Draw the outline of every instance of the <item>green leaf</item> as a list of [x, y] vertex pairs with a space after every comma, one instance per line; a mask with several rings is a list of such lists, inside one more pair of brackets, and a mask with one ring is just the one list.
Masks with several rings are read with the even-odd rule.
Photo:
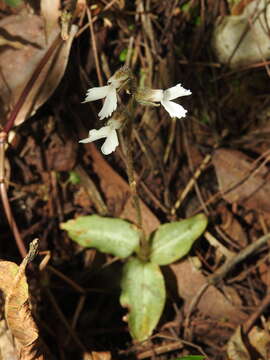
[[127, 307], [129, 312], [127, 317], [130, 332], [132, 337], [138, 341], [142, 341], [146, 339], [151, 335], [159, 320], [163, 310], [166, 296], [164, 280], [163, 276], [158, 265], [148, 262], [143, 262], [136, 258], [131, 258], [125, 265], [123, 269], [123, 274], [121, 284], [122, 291], [120, 298], [120, 302], [123, 307]]
[[71, 239], [85, 247], [93, 247], [101, 251], [101, 252], [110, 253], [118, 257], [123, 258], [128, 257], [138, 247], [140, 234], [138, 229], [127, 221], [120, 219], [103, 217], [96, 215], [92, 215], [88, 216], [83, 216], [73, 219], [61, 224], [61, 229], [67, 230]]
[[119, 60], [122, 62], [125, 62], [126, 60], [127, 55], [128, 51], [128, 49], [123, 49], [120, 54], [119, 56]]
[[79, 175], [74, 171], [69, 171], [69, 177], [67, 181], [72, 184], [75, 185], [80, 183], [81, 181], [81, 179]]
[[150, 260], [154, 263], [161, 265], [166, 265], [178, 260], [186, 255], [190, 251], [191, 247], [196, 239], [203, 233], [207, 225], [207, 219], [204, 214], [199, 214], [193, 217], [182, 221], [165, 224], [161, 225], [157, 230], [152, 238], [151, 247]]
[[22, 0], [4, 0], [4, 2], [8, 5], [12, 7], [16, 7], [22, 4]]

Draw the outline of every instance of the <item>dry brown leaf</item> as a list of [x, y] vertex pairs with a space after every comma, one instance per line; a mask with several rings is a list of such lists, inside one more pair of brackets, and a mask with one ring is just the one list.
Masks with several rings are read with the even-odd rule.
[[235, 332], [228, 342], [227, 347], [228, 360], [251, 360], [250, 354], [249, 353], [243, 341], [241, 332], [241, 328], [242, 327], [238, 326]]
[[[114, 215], [127, 219], [133, 222], [136, 222], [136, 215], [131, 195], [129, 186], [122, 177], [115, 172], [96, 148], [94, 144], [89, 144], [90, 154], [92, 158], [92, 165], [95, 172], [100, 179], [100, 185], [105, 196], [107, 201], [107, 205], [113, 204], [117, 204], [119, 207], [114, 211]], [[146, 205], [142, 200], [141, 203], [141, 209], [142, 213], [143, 227], [148, 234], [155, 230], [159, 225], [159, 221], [156, 217]]]
[[9, 328], [21, 347], [18, 350], [20, 354], [19, 358], [22, 360], [43, 360], [43, 355], [40, 354], [40, 350], [38, 346], [38, 341], [39, 337], [36, 325], [32, 317], [29, 305], [29, 299], [28, 286], [25, 274], [25, 269], [30, 257], [28, 255], [19, 266], [14, 263], [7, 261], [0, 261], [0, 288], [5, 295], [5, 317]]
[[[218, 320], [226, 318], [230, 323], [237, 324], [241, 323], [246, 319], [246, 315], [230, 303], [220, 291], [213, 286], [209, 286], [208, 288], [202, 296], [197, 305], [198, 310], [206, 315]], [[189, 259], [170, 265], [170, 267], [176, 278], [178, 294], [185, 302], [184, 309], [187, 312], [192, 301], [196, 296], [198, 292], [207, 281], [203, 274], [193, 265]]]
[[101, 352], [94, 352], [93, 350], [92, 355], [92, 360], [111, 360], [111, 353], [106, 351], [105, 353], [105, 351]]
[[5, 320], [4, 319], [0, 321], [0, 359], [3, 360], [18, 360], [18, 355], [11, 332], [8, 328]]
[[263, 329], [261, 329], [256, 326], [254, 326], [249, 333], [249, 340], [251, 344], [258, 352], [262, 357], [263, 360], [268, 360], [270, 357], [270, 338], [269, 331], [267, 331]]
[[220, 190], [224, 199], [230, 203], [238, 203], [247, 208], [260, 211], [270, 212], [270, 204], [269, 200], [270, 196], [270, 174], [268, 168], [265, 166], [260, 166], [256, 170], [254, 167], [254, 160], [239, 151], [226, 149], [217, 149], [214, 154], [212, 160], [215, 168]]
[[[52, 29], [46, 42], [44, 30], [44, 23], [41, 17], [33, 14], [26, 13], [24, 14], [9, 16], [0, 21], [0, 26], [4, 31], [8, 33], [10, 38], [20, 42], [24, 46], [20, 49], [16, 49], [9, 47], [5, 48], [1, 54], [0, 61], [1, 74], [0, 79], [0, 113], [2, 119], [6, 119], [10, 111], [17, 101], [21, 93], [37, 66], [48, 50], [54, 41], [59, 35], [60, 31], [58, 25]], [[34, 114], [37, 109], [48, 99], [58, 85], [64, 73], [68, 59], [70, 49], [77, 27], [73, 26], [71, 30], [71, 34], [67, 42], [59, 41], [59, 45], [41, 72], [16, 119], [15, 125], [21, 124], [25, 119]]]
[[51, 31], [57, 26], [59, 17], [60, 15], [60, 0], [53, 0], [55, 1], [49, 0], [41, 0], [40, 4], [41, 14], [43, 16], [45, 23], [46, 32], [46, 36], [48, 37]]

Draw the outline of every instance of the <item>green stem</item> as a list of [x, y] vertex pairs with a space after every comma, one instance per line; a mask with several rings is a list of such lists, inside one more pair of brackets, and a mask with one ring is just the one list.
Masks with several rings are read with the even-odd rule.
[[134, 174], [134, 166], [132, 148], [132, 132], [133, 126], [134, 112], [135, 108], [134, 99], [131, 99], [129, 106], [129, 110], [126, 126], [126, 137], [127, 141], [123, 138], [125, 150], [126, 158], [126, 165], [129, 185], [131, 190], [134, 206], [136, 213], [136, 217], [137, 225], [141, 231], [140, 246], [138, 253], [139, 258], [144, 261], [148, 260], [149, 254], [149, 245], [143, 229], [142, 218], [142, 214], [141, 210], [140, 201], [137, 190], [137, 185]]

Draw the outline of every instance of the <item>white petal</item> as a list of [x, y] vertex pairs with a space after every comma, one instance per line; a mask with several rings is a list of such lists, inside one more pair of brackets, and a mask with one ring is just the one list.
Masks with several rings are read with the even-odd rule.
[[98, 100], [106, 97], [109, 92], [110, 91], [112, 87], [108, 85], [108, 86], [99, 87], [95, 87], [87, 90], [86, 97], [84, 101], [85, 102]]
[[174, 117], [181, 118], [186, 116], [187, 110], [186, 110], [180, 105], [174, 102], [170, 101], [161, 101], [161, 103], [167, 111], [171, 117]]
[[172, 100], [177, 98], [183, 96], [191, 95], [191, 91], [189, 90], [187, 90], [180, 85], [182, 84], [177, 84], [177, 85], [168, 89], [164, 91], [164, 95], [163, 99], [166, 101], [168, 100]]
[[96, 130], [94, 129], [89, 131], [89, 137], [85, 139], [78, 141], [81, 143], [89, 143], [93, 141], [95, 141], [102, 138], [107, 137], [109, 136], [111, 131], [112, 131], [110, 126], [105, 126], [99, 129], [100, 130]]
[[101, 110], [98, 115], [100, 118], [100, 120], [103, 120], [105, 118], [110, 116], [115, 109], [116, 111], [117, 105], [117, 94], [116, 89], [111, 86], [110, 85], [110, 89], [105, 99], [105, 101]]
[[101, 148], [102, 153], [105, 155], [107, 155], [113, 152], [119, 144], [116, 130], [111, 130], [110, 134], [109, 134]]

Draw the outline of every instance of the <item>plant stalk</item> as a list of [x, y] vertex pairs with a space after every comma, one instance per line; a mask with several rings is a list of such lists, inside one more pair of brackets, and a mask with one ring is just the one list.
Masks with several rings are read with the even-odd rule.
[[135, 110], [135, 106], [134, 99], [132, 98], [129, 105], [129, 113], [127, 117], [126, 130], [126, 137], [127, 141], [123, 138], [124, 145], [126, 158], [126, 167], [129, 185], [131, 190], [131, 194], [133, 199], [133, 202], [136, 213], [136, 217], [137, 225], [141, 232], [140, 243], [140, 248], [138, 252], [138, 256], [142, 261], [147, 261], [149, 256], [149, 245], [143, 229], [142, 218], [142, 214], [141, 210], [140, 201], [137, 190], [137, 185], [134, 174], [134, 165], [132, 149], [132, 134], [134, 114]]

